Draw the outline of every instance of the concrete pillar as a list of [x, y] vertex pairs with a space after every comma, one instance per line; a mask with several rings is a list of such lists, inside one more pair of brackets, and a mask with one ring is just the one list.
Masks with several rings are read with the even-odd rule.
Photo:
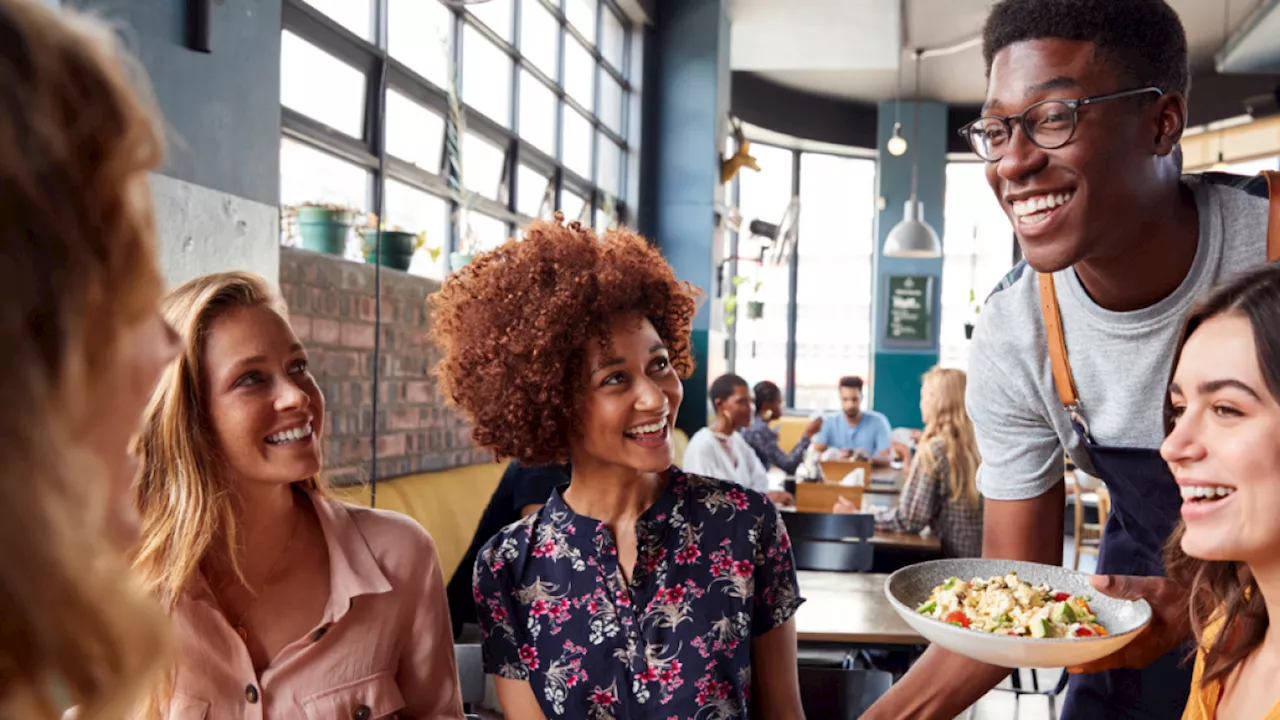
[[166, 119], [167, 163], [152, 176], [161, 264], [171, 285], [210, 272], [235, 269], [257, 272], [274, 285], [278, 282], [279, 252], [279, 200], [281, 0], [211, 3], [212, 53], [189, 50], [184, 43], [187, 7], [185, 0], [64, 0], [64, 6], [91, 10], [124, 26], [123, 35], [148, 72], [160, 110]]
[[[884, 148], [893, 131], [894, 116], [893, 101], [880, 103], [877, 127], [878, 173], [877, 183], [880, 206], [876, 224], [875, 271], [875, 293], [873, 297], [873, 359], [871, 407], [887, 416], [893, 426], [923, 427], [919, 409], [920, 377], [938, 362], [942, 259], [905, 259], [883, 257], [883, 246], [888, 233], [903, 217], [904, 205], [910, 196], [913, 157], [919, 156], [918, 195], [923, 210], [922, 217], [937, 233], [940, 238], [944, 236], [944, 193], [946, 156], [947, 107], [937, 102], [922, 102], [919, 109], [919, 131], [913, 138], [913, 109], [910, 102], [902, 102], [900, 110], [903, 136], [908, 140], [908, 152], [900, 157], [891, 156]], [[890, 275], [930, 275], [933, 279], [934, 321], [928, 346], [915, 349], [897, 349], [885, 347], [887, 285]]]
[[723, 258], [723, 234], [716, 226], [715, 209], [724, 192], [719, 179], [719, 158], [723, 144], [729, 108], [730, 71], [729, 60], [729, 22], [723, 0], [664, 0], [660, 6], [655, 30], [651, 33], [646, 86], [653, 90], [644, 113], [646, 122], [641, 207], [642, 230], [657, 242], [679, 278], [702, 288], [707, 294], [695, 318], [692, 339], [697, 370], [685, 384], [685, 396], [677, 424], [689, 434], [706, 425], [708, 381], [724, 370], [724, 338], [720, 302], [715, 299], [716, 269]]

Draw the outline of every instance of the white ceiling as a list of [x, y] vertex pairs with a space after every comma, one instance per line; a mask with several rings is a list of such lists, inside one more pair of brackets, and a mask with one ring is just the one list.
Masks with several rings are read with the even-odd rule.
[[[731, 68], [753, 72], [784, 86], [836, 98], [867, 101], [890, 100], [896, 95], [897, 62], [901, 62], [903, 96], [912, 96], [914, 47], [929, 49], [951, 46], [979, 36], [991, 0], [902, 0], [906, 38], [901, 41], [897, 0], [728, 0], [731, 29]], [[1263, 0], [1169, 0], [1187, 29], [1192, 68], [1211, 68], [1214, 54], [1224, 45], [1224, 10], [1228, 12], [1227, 26], [1233, 33]], [[921, 68], [921, 96], [954, 104], [981, 104], [985, 93], [985, 78], [980, 46], [973, 46], [950, 55], [925, 59]]]

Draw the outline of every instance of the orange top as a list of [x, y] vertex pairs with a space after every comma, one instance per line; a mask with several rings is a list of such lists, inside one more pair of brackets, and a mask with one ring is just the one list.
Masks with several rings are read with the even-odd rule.
[[312, 494], [329, 553], [330, 577], [329, 601], [318, 627], [282, 650], [259, 677], [246, 648], [224, 616], [202, 575], [197, 577], [178, 602], [173, 615], [178, 648], [173, 698], [167, 716], [171, 720], [222, 718], [241, 720], [307, 720], [311, 719], [409, 717], [418, 720], [461, 720], [463, 715], [444, 583], [433, 541], [418, 523], [401, 514], [348, 505]]
[[[1226, 720], [1218, 718], [1217, 709], [1222, 693], [1222, 682], [1218, 680], [1202, 684], [1201, 680], [1204, 669], [1205, 651], [1203, 647], [1197, 654], [1189, 699], [1181, 720]], [[1211, 644], [1222, 626], [1219, 621], [1207, 627], [1202, 642], [1202, 646]], [[1261, 720], [1280, 720], [1280, 702], [1276, 702]]]

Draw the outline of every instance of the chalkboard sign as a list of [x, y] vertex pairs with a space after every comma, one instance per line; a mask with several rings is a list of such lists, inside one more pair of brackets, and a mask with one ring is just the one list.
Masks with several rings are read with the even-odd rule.
[[893, 275], [888, 277], [885, 307], [885, 319], [883, 345], [887, 347], [904, 348], [933, 347], [934, 297], [934, 277], [929, 275]]

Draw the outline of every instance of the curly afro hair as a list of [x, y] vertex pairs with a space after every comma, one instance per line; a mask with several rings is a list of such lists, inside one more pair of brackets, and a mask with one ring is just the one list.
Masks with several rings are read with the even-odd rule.
[[1001, 0], [990, 11], [983, 30], [983, 53], [988, 76], [995, 55], [1008, 46], [1019, 42], [1044, 38], [1091, 42], [1110, 60], [1125, 79], [1136, 86], [1155, 86], [1166, 92], [1188, 93], [1190, 82], [1187, 39], [1178, 14], [1163, 0]]
[[689, 337], [699, 290], [678, 280], [660, 253], [639, 236], [625, 229], [607, 231], [601, 238], [575, 221], [565, 226], [558, 212], [555, 222], [535, 222], [526, 229], [523, 240], [513, 240], [477, 258], [449, 278], [430, 300], [434, 313], [431, 335], [444, 355], [436, 371], [448, 398], [470, 417], [473, 441], [500, 456], [533, 465], [568, 460], [571, 437], [577, 432], [587, 343], [595, 337], [607, 344], [607, 331], [617, 317], [634, 314], [648, 318], [667, 346], [672, 366], [683, 379], [694, 370]]

